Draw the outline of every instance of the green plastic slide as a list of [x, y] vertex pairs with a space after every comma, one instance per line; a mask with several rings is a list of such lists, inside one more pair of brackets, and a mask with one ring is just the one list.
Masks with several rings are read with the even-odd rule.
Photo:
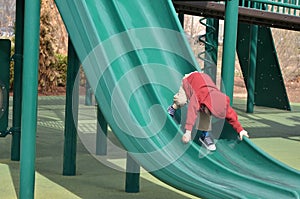
[[[236, 133], [226, 124], [223, 129], [224, 121], [215, 121], [214, 135], [219, 138], [216, 144], [218, 149], [215, 153], [209, 153], [194, 142], [184, 145], [181, 141], [182, 132], [181, 125], [168, 115], [166, 111], [180, 85], [183, 75], [192, 71], [200, 70], [183, 32], [172, 4], [171, 0], [73, 0], [55, 0], [65, 23], [73, 44], [79, 57], [102, 112], [113, 131], [125, 148], [144, 168], [161, 180], [176, 188], [200, 197], [209, 198], [299, 198], [300, 192], [300, 177], [299, 172], [280, 163], [259, 150], [247, 139], [242, 142], [238, 141]], [[183, 122], [186, 109], [182, 109], [177, 116]]]

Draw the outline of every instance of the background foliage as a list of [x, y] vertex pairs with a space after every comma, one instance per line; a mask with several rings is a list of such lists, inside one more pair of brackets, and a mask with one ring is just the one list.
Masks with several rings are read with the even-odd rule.
[[[41, 0], [40, 38], [39, 73], [39, 92], [46, 94], [56, 93], [61, 87], [63, 88], [66, 84], [67, 58], [67, 50], [68, 36], [63, 22], [53, 0]], [[300, 82], [300, 32], [278, 29], [272, 29], [274, 41], [280, 64], [283, 76], [286, 82]], [[14, 26], [15, 5], [15, 1], [8, 1], [0, 0], [0, 27], [10, 28]], [[205, 33], [205, 27], [199, 23], [200, 17], [185, 15], [185, 25], [184, 29], [189, 39], [198, 37], [196, 36]], [[204, 48], [203, 44], [191, 46], [196, 55]], [[220, 21], [219, 44], [222, 45], [223, 33], [223, 28], [222, 21]], [[220, 70], [221, 57], [222, 53], [222, 47], [219, 45], [218, 70]], [[236, 64], [236, 75], [241, 74], [239, 64], [237, 59]], [[11, 64], [11, 88], [13, 88], [13, 64]], [[85, 79], [83, 71], [81, 74], [81, 85], [85, 85]], [[14, 38], [12, 35], [10, 38], [12, 42], [12, 54], [13, 56], [14, 44]], [[199, 66], [203, 65], [201, 62]]]
[[[59, 22], [62, 19], [58, 19], [59, 14], [53, 1], [51, 0], [42, 0], [41, 3], [40, 33], [39, 62], [39, 90], [44, 93], [52, 92], [52, 93], [57, 91], [57, 87], [61, 86], [65, 86], [66, 82], [67, 62], [66, 54], [61, 54], [67, 50], [62, 49], [60, 38], [62, 37], [66, 37], [66, 33], [63, 33], [61, 29]], [[67, 40], [66, 38], [63, 40]], [[62, 33], [64, 34], [57, 34]]]

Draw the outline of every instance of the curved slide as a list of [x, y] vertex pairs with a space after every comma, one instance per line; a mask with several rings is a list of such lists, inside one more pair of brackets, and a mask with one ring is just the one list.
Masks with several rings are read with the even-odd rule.
[[[182, 131], [177, 123], [167, 115], [166, 110], [179, 86], [183, 75], [199, 68], [175, 13], [171, 0], [76, 0], [72, 1], [56, 0], [57, 5], [65, 23], [73, 44], [82, 63], [89, 82], [93, 89], [100, 108], [113, 131], [126, 149], [144, 168], [161, 180], [176, 188], [200, 197], [209, 198], [300, 198], [300, 172], [286, 166], [270, 157], [251, 143], [247, 138], [242, 142], [237, 141], [235, 132], [226, 125], [217, 143], [218, 150], [213, 153], [207, 153], [195, 142], [185, 145], [180, 142]], [[181, 115], [185, 115], [183, 109]]]

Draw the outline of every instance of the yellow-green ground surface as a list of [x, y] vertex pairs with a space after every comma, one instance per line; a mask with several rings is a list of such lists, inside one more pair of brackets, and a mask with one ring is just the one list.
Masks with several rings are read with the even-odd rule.
[[[179, 191], [159, 181], [146, 172], [142, 170], [140, 181], [140, 193], [125, 193], [125, 173], [115, 168], [124, 167], [126, 161], [124, 154], [116, 154], [110, 159], [105, 162], [98, 157], [90, 154], [88, 149], [85, 146], [85, 139], [90, 134], [96, 132], [96, 113], [95, 106], [88, 106], [84, 105], [84, 99], [80, 97], [79, 116], [79, 121], [78, 126], [79, 132], [77, 150], [77, 176], [62, 176], [63, 160], [64, 126], [65, 97], [61, 96], [49, 96], [47, 97], [39, 97], [38, 116], [38, 124], [36, 142], [36, 167], [35, 190], [35, 198], [42, 199], [64, 198], [62, 199], [85, 198], [91, 199], [98, 198], [112, 198], [116, 199], [121, 198], [147, 198], [151, 199], [160, 198], [197, 198], [188, 194]], [[240, 100], [234, 100], [234, 109], [238, 112], [240, 120], [245, 129], [249, 132], [252, 141], [265, 151], [275, 158], [300, 171], [300, 104], [292, 104], [292, 112], [262, 107], [255, 107], [255, 114], [245, 114], [245, 102]], [[19, 162], [10, 160], [11, 140], [11, 135], [0, 139], [0, 199], [13, 199], [18, 197], [19, 191]], [[118, 145], [118, 142], [110, 131], [108, 136], [110, 140]], [[13, 116], [10, 113], [10, 122]]]

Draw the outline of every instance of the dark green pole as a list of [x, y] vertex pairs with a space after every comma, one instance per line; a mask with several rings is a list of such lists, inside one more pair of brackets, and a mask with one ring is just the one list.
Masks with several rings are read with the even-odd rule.
[[178, 16], [180, 22], [182, 27], [184, 28], [184, 13], [179, 13]]
[[106, 121], [98, 105], [97, 108], [97, 118], [98, 124], [97, 124], [96, 149], [96, 155], [106, 155], [107, 153], [107, 130], [108, 126]]
[[88, 81], [89, 80], [86, 80], [86, 84], [85, 86], [86, 90], [85, 95], [85, 105], [90, 106], [92, 105], [92, 90], [90, 85]]
[[24, 34], [24, 49], [23, 76], [22, 110], [21, 129], [22, 134], [21, 138], [20, 177], [20, 193], [19, 195], [21, 199], [34, 199], [35, 171], [35, 166], [36, 138], [37, 116], [37, 100], [38, 78], [39, 43], [40, 12], [40, 2], [35, 0], [26, 0], [25, 5], [25, 16], [24, 25], [25, 29]]
[[14, 61], [14, 76], [13, 99], [13, 104], [12, 131], [11, 154], [11, 160], [16, 161], [20, 161], [20, 148], [21, 130], [20, 132], [21, 126], [21, 112], [22, 106], [21, 108], [22, 100], [22, 84], [23, 52], [23, 47], [24, 25], [24, 0], [17, 0], [16, 3], [16, 19], [15, 42], [15, 53], [13, 57]]
[[135, 193], [139, 192], [140, 188], [139, 184], [140, 174], [140, 165], [133, 159], [129, 153], [127, 153], [126, 171], [126, 179], [125, 188], [125, 192], [130, 193]]
[[256, 70], [257, 50], [258, 30], [258, 26], [256, 25], [251, 25], [250, 28], [251, 28], [250, 37], [250, 54], [248, 71], [247, 88], [248, 93], [247, 100], [247, 112], [249, 113], [253, 113], [255, 101], [255, 95], [254, 97], [255, 87], [255, 82]]
[[232, 104], [233, 94], [234, 80], [235, 58], [236, 45], [237, 37], [238, 13], [238, 5], [239, 1], [237, 0], [229, 0], [225, 2], [225, 18], [224, 25], [225, 29], [224, 34], [224, 39], [222, 61], [222, 68], [221, 75], [223, 83], [222, 86], [222, 91], [228, 95], [231, 100], [231, 104]]
[[[246, 112], [249, 113], [253, 113], [254, 109], [255, 99], [255, 94], [254, 96], [255, 90], [256, 67], [257, 55], [257, 51], [258, 31], [258, 26], [256, 25], [250, 25], [250, 30], [249, 47], [250, 45], [249, 54], [249, 64], [248, 69], [247, 88], [247, 93], [248, 91], [247, 100], [247, 108]], [[253, 7], [256, 8], [257, 6], [255, 2], [254, 1]]]
[[65, 119], [65, 126], [64, 137], [65, 135], [64, 144], [63, 170], [63, 175], [76, 175], [76, 159], [77, 137], [78, 111], [79, 95], [79, 79], [75, 80], [80, 67], [80, 62], [78, 58], [72, 43], [69, 37], [68, 48], [68, 62], [67, 75], [66, 96]]

